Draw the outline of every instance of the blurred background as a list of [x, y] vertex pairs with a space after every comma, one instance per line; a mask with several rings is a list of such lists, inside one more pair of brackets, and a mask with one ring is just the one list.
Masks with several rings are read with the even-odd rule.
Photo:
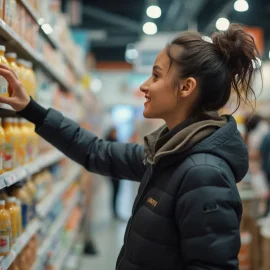
[[[143, 136], [163, 124], [161, 120], [147, 120], [142, 117], [144, 97], [138, 88], [150, 76], [156, 56], [164, 46], [183, 31], [190, 30], [198, 31], [209, 37], [214, 31], [225, 31], [232, 22], [242, 23], [246, 32], [253, 36], [260, 54], [258, 64], [253, 65], [257, 72], [253, 87], [258, 96], [255, 111], [243, 104], [234, 115], [239, 129], [249, 149], [250, 157], [250, 169], [248, 174], [238, 186], [244, 207], [243, 220], [241, 230], [242, 247], [239, 256], [241, 270], [270, 270], [270, 221], [269, 217], [270, 145], [270, 75], [270, 0], [264, 0], [58, 0], [1, 0], [0, 5], [0, 62], [11, 66], [17, 73], [28, 93], [46, 108], [53, 107], [102, 138], [112, 141], [143, 143]], [[0, 116], [3, 120], [3, 128], [5, 151], [0, 179], [0, 200], [8, 204], [10, 197], [15, 197], [14, 206], [6, 206], [7, 211], [17, 206], [19, 227], [13, 224], [11, 235], [15, 240], [8, 244], [4, 241], [6, 236], [0, 234], [0, 240], [5, 242], [5, 250], [0, 249], [0, 269], [26, 270], [87, 269], [109, 270], [114, 269], [117, 256], [123, 243], [124, 232], [139, 185], [126, 179], [119, 181], [88, 173], [67, 159], [45, 142], [34, 135], [33, 127], [21, 120], [10, 107], [0, 104]], [[221, 113], [228, 114], [234, 112], [236, 98], [232, 97]], [[0, 84], [7, 93], [7, 82], [0, 79]], [[263, 86], [260, 80], [262, 70]]]

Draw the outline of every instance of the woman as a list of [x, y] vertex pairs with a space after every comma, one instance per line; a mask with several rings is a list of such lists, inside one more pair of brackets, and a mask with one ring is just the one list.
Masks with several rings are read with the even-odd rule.
[[167, 124], [145, 137], [145, 146], [99, 140], [94, 134], [88, 132], [53, 109], [46, 110], [29, 98], [22, 86], [10, 69], [1, 64], [0, 74], [7, 79], [11, 87], [11, 98], [0, 97], [0, 102], [10, 104], [22, 116], [35, 123], [37, 133], [72, 159], [81, 164], [90, 171], [119, 179], [130, 179], [141, 182], [124, 238], [124, 244], [116, 264], [116, 270], [161, 270], [238, 269], [238, 254], [240, 246], [240, 234], [239, 230], [242, 211], [241, 202], [236, 185], [245, 175], [248, 169], [248, 153], [233, 116], [219, 116], [217, 112], [225, 105], [233, 90], [239, 100], [248, 98], [253, 91], [251, 85], [254, 72], [252, 64], [256, 61], [257, 50], [252, 37], [248, 35], [237, 25], [231, 25], [227, 31], [213, 34], [213, 42], [209, 42], [197, 33], [187, 32], [182, 34], [160, 52], [155, 61], [152, 75], [140, 88], [145, 95], [144, 114], [145, 118], [162, 118]]

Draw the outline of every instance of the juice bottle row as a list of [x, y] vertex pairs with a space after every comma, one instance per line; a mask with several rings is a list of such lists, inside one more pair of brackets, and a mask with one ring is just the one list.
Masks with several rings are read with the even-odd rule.
[[2, 121], [0, 117], [0, 174], [6, 171], [10, 171], [16, 168], [29, 162], [34, 161], [38, 153], [38, 148], [39, 140], [38, 136], [35, 132], [35, 125], [29, 122], [24, 119], [12, 118], [6, 118]]
[[[18, 59], [17, 61], [17, 54], [12, 52], [6, 53], [5, 55], [6, 47], [2, 45], [0, 45], [0, 63], [10, 67], [15, 73], [18, 77], [29, 95], [33, 97], [32, 98], [36, 99], [36, 93], [37, 85], [35, 72], [34, 72], [32, 63], [23, 59]], [[8, 89], [8, 83], [6, 79], [4, 77], [0, 76], [0, 94], [6, 96], [10, 95], [9, 94]]]
[[36, 188], [32, 181], [28, 181], [24, 183], [19, 183], [9, 188], [8, 193], [1, 189], [0, 196], [0, 256], [4, 256], [8, 255], [10, 251], [12, 246], [18, 238], [26, 228], [30, 221], [34, 218], [35, 214], [35, 196]]

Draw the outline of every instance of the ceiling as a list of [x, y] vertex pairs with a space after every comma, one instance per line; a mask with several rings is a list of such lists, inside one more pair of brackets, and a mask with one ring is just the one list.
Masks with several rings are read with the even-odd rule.
[[[196, 29], [208, 35], [215, 30], [215, 23], [217, 18], [222, 17], [227, 17], [230, 21], [242, 23], [249, 26], [258, 26], [263, 28], [265, 33], [266, 47], [266, 53], [270, 48], [270, 0], [247, 0], [249, 4], [249, 10], [243, 13], [239, 13], [233, 9], [234, 0], [113, 0], [81, 0], [83, 5], [82, 12], [82, 23], [75, 28], [89, 29], [92, 39], [91, 48], [96, 56], [97, 60], [116, 61], [120, 61], [124, 60], [125, 50], [127, 44], [135, 42], [139, 40], [142, 34], [142, 25], [147, 21], [154, 21], [157, 25], [159, 31], [181, 31], [189, 28]], [[157, 1], [162, 11], [162, 16], [158, 19], [151, 19], [144, 13], [148, 5]], [[69, 0], [63, 1], [64, 7]]]

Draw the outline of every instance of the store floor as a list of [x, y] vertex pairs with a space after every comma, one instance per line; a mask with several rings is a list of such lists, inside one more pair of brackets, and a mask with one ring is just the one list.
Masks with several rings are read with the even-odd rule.
[[81, 270], [111, 270], [115, 269], [116, 260], [123, 242], [124, 231], [126, 227], [126, 223], [113, 221], [109, 223], [93, 235], [93, 240], [99, 254], [92, 256], [83, 256], [81, 259]]
[[89, 231], [94, 244], [98, 252], [98, 255], [86, 256], [82, 256], [80, 264], [80, 270], [114, 270], [117, 258], [123, 243], [124, 234], [129, 216], [130, 218], [133, 203], [138, 189], [138, 184], [130, 181], [121, 181], [120, 188], [120, 192], [118, 198], [118, 212], [124, 221], [116, 221], [112, 219], [111, 202], [112, 189], [110, 181], [106, 178], [97, 176], [95, 180], [93, 197], [91, 205], [92, 219], [91, 227]]

